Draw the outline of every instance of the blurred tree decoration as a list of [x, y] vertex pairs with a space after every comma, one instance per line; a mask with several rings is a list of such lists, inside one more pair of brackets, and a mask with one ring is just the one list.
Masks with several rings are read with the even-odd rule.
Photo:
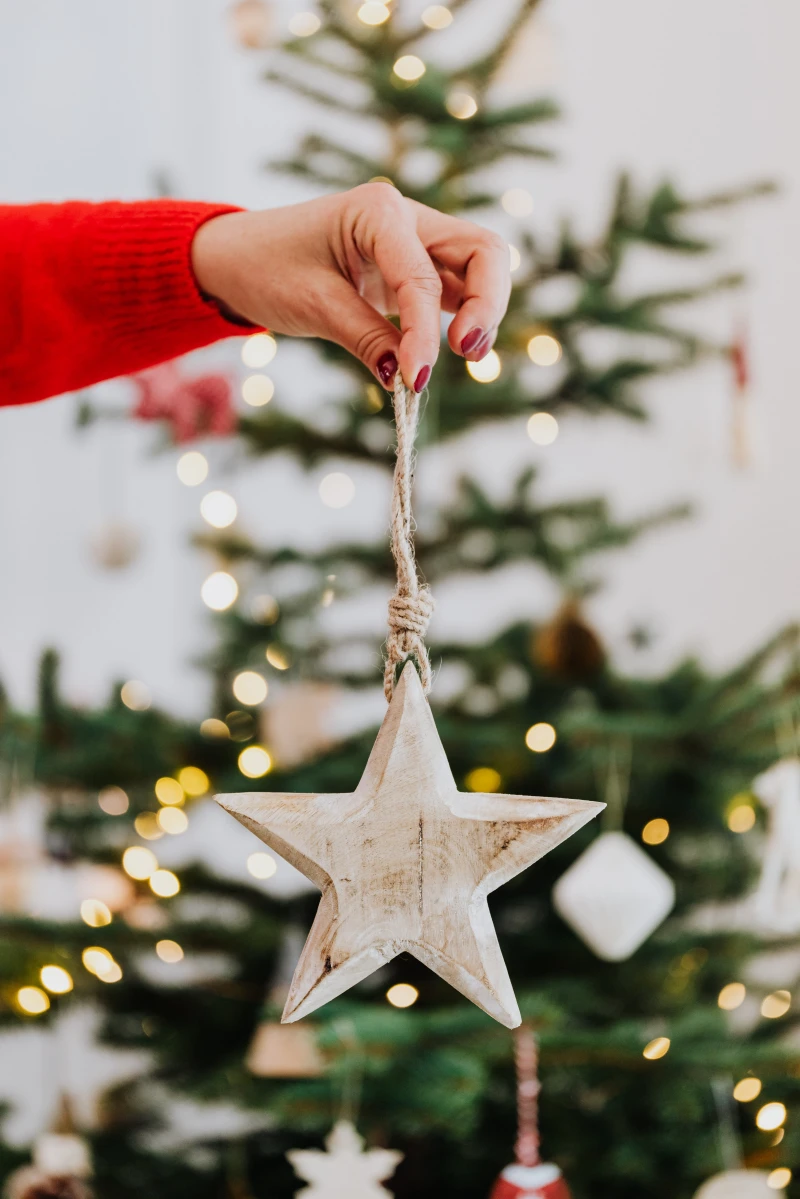
[[[198, 729], [152, 708], [140, 684], [126, 683], [102, 711], [79, 711], [61, 696], [54, 654], [43, 660], [39, 712], [30, 718], [3, 707], [0, 744], [8, 816], [33, 788], [46, 793], [50, 816], [40, 849], [45, 868], [68, 872], [84, 860], [127, 872], [135, 897], [119, 913], [73, 884], [56, 919], [6, 908], [0, 934], [4, 1024], [52, 1024], [70, 1005], [100, 1005], [104, 1045], [138, 1052], [132, 1077], [103, 1095], [92, 1145], [98, 1199], [217, 1199], [221, 1194], [289, 1199], [298, 1185], [284, 1153], [321, 1144], [337, 1118], [354, 1118], [369, 1144], [389, 1146], [405, 1155], [388, 1187], [401, 1199], [485, 1199], [514, 1142], [513, 1039], [412, 960], [402, 958], [314, 1017], [320, 1068], [309, 1068], [309, 1045], [281, 1041], [281, 1067], [270, 1067], [253, 1040], [276, 1026], [271, 994], [291, 927], [308, 924], [317, 899], [301, 889], [276, 889], [282, 868], [245, 836], [236, 868], [216, 860], [233, 829], [220, 830], [206, 791], [263, 787], [292, 791], [351, 790], [363, 770], [373, 729], [332, 743], [323, 721], [332, 696], [380, 685], [380, 629], [333, 632], [327, 612], [373, 585], [387, 590], [392, 570], [387, 541], [335, 541], [316, 551], [254, 543], [233, 525], [197, 539], [217, 564], [202, 593], [218, 616], [218, 639], [206, 659], [214, 680], [213, 709]], [[460, 787], [591, 798], [604, 790], [624, 745], [627, 773], [610, 816], [675, 883], [676, 907], [628, 960], [603, 962], [556, 916], [548, 896], [558, 877], [599, 831], [591, 828], [493, 897], [493, 912], [525, 1018], [536, 1027], [547, 1099], [542, 1130], [544, 1150], [564, 1171], [575, 1199], [689, 1199], [705, 1179], [738, 1163], [721, 1157], [712, 1083], [737, 1093], [732, 1154], [758, 1170], [787, 1166], [797, 1157], [800, 1069], [790, 991], [799, 969], [792, 952], [762, 954], [763, 943], [747, 915], [764, 815], [748, 786], [777, 756], [797, 753], [798, 630], [786, 629], [746, 661], [717, 678], [686, 660], [660, 678], [625, 678], [585, 613], [600, 557], [687, 513], [680, 507], [621, 522], [602, 499], [544, 502], [537, 472], [528, 468], [497, 497], [466, 476], [443, 502], [419, 503], [418, 559], [431, 582], [480, 573], [502, 587], [503, 568], [524, 564], [561, 589], [562, 606], [537, 626], [532, 613], [476, 643], [434, 638], [436, 720]], [[425, 204], [493, 221], [499, 204], [519, 222], [511, 253], [514, 291], [494, 352], [475, 365], [444, 352], [434, 373], [421, 441], [420, 476], [431, 449], [493, 424], [545, 447], [571, 413], [645, 419], [644, 385], [730, 351], [686, 327], [689, 305], [742, 283], [738, 273], [708, 274], [703, 282], [643, 291], [630, 284], [630, 261], [642, 250], [697, 266], [715, 247], [693, 231], [694, 219], [768, 190], [753, 186], [696, 202], [666, 183], [647, 193], [622, 176], [599, 236], [584, 242], [567, 218], [553, 237], [530, 231], [531, 194], [526, 188], [497, 189], [507, 163], [520, 159], [531, 182], [553, 156], [548, 136], [557, 107], [542, 97], [504, 106], [495, 99], [506, 60], [536, 14], [537, 0], [523, 0], [501, 31], [497, 9], [483, 0], [433, 4], [416, 20], [377, 0], [322, 1], [316, 14], [296, 13], [267, 77], [337, 117], [338, 138], [314, 131], [280, 167], [319, 190], [384, 179]], [[392, 461], [387, 399], [363, 370], [334, 345], [316, 347], [343, 398], [324, 401], [325, 420], [283, 412], [261, 370], [276, 348], [269, 338], [245, 350], [247, 410], [235, 434], [253, 456], [290, 455], [306, 469], [331, 460], [371, 466], [387, 478]], [[438, 43], [471, 6], [483, 27], [481, 52], [450, 70], [438, 65]], [[71, 990], [48, 991], [41, 968], [56, 962], [69, 974]], [[269, 731], [297, 723], [306, 714], [295, 746]], [[0, 1148], [5, 1173], [24, 1164], [25, 1154]], [[201, 1116], [208, 1104], [226, 1107], [211, 1132]], [[262, 730], [255, 719], [267, 676], [271, 686]], [[240, 3], [234, 10], [244, 42], [241, 19], [267, 7]]]

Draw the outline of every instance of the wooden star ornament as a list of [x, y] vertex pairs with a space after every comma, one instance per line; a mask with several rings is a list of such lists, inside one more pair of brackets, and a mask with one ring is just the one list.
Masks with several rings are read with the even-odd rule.
[[566, 799], [458, 792], [414, 663], [405, 663], [360, 783], [351, 794], [242, 793], [216, 796], [217, 802], [321, 889], [323, 897], [292, 982], [282, 1020], [294, 1022], [338, 996], [401, 953], [412, 954], [499, 1022], [511, 1028], [520, 1024], [520, 1014], [489, 911], [487, 896], [557, 846], [601, 811], [605, 804]]

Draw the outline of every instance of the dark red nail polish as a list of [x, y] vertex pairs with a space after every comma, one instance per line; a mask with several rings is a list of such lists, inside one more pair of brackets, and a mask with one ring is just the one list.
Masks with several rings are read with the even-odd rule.
[[378, 361], [377, 366], [378, 373], [381, 380], [384, 385], [389, 385], [397, 372], [398, 366], [397, 358], [393, 352], [387, 350]]
[[419, 372], [415, 381], [414, 388], [417, 393], [421, 392], [427, 385], [431, 376], [432, 370], [431, 365], [425, 365]]
[[465, 355], [475, 348], [484, 336], [484, 330], [480, 327], [473, 327], [464, 337], [461, 342], [461, 352]]
[[494, 335], [490, 333], [485, 335], [473, 349], [472, 354], [477, 361], [486, 356], [493, 345], [494, 339]]

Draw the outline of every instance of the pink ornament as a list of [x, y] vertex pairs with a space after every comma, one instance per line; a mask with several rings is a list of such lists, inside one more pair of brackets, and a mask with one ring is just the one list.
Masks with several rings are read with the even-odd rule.
[[490, 1199], [570, 1199], [570, 1194], [560, 1169], [553, 1164], [541, 1164], [534, 1166], [526, 1166], [515, 1164], [504, 1169], [491, 1192]]
[[169, 423], [174, 441], [180, 445], [203, 436], [227, 436], [235, 430], [236, 418], [233, 403], [233, 383], [226, 374], [209, 374], [190, 377], [181, 374], [177, 364], [173, 360], [132, 377], [138, 393], [138, 399], [132, 415], [140, 421], [162, 420]]

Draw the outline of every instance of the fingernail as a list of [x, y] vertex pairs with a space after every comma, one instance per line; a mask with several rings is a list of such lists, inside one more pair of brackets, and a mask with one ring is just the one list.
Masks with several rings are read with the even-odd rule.
[[416, 378], [414, 385], [415, 392], [419, 393], [426, 387], [431, 376], [432, 369], [430, 365], [425, 365], [419, 372]]
[[473, 327], [464, 337], [461, 342], [461, 352], [465, 355], [475, 348], [484, 336], [484, 330], [480, 327]]
[[475, 358], [479, 360], [484, 357], [492, 347], [494, 338], [492, 334], [486, 334], [474, 348], [472, 352]]
[[377, 366], [378, 373], [381, 380], [384, 385], [390, 384], [396, 373], [398, 368], [397, 358], [393, 352], [387, 350], [378, 361]]

